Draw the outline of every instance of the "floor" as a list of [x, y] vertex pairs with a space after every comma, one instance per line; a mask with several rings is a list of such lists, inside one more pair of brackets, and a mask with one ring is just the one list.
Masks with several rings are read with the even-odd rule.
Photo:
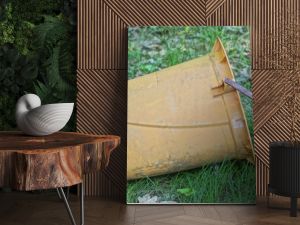
[[[129, 205], [125, 205], [120, 203], [93, 198], [88, 198], [86, 201], [86, 225], [182, 225], [267, 225], [276, 224], [281, 225], [300, 224], [300, 211], [299, 217], [295, 218], [289, 217], [289, 210], [267, 209], [265, 199], [259, 199], [257, 205], [173, 205], [169, 206]], [[17, 193], [0, 193], [0, 225], [69, 225], [70, 223], [62, 202], [57, 198], [56, 193], [44, 193], [36, 194], [19, 192]], [[288, 207], [288, 200], [280, 200], [276, 198], [271, 201], [274, 206]], [[76, 196], [71, 196], [71, 203], [75, 213], [79, 213], [79, 202]]]

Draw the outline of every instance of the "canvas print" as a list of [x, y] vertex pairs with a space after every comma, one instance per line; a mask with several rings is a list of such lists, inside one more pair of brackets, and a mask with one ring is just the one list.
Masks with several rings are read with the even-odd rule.
[[194, 27], [150, 26], [148, 27], [129, 27], [128, 32], [128, 118], [127, 141], [127, 203], [153, 204], [202, 203], [255, 203], [255, 167], [254, 163], [252, 110], [250, 40], [249, 27], [239, 26], [215, 27], [204, 26]]

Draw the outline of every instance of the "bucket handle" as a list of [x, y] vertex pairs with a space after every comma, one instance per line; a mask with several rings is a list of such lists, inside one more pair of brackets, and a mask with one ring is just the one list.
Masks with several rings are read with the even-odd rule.
[[242, 94], [243, 94], [248, 97], [252, 99], [253, 98], [252, 96], [252, 92], [249, 90], [245, 88], [239, 84], [237, 83], [233, 80], [225, 77], [223, 81], [225, 83], [233, 88], [237, 90]]
[[[221, 84], [219, 84], [211, 88], [215, 91], [215, 92], [214, 96], [218, 96], [228, 92], [233, 91], [233, 90], [234, 89], [237, 90], [242, 94], [252, 99], [253, 97], [252, 92], [249, 90], [245, 88], [233, 80], [225, 77]], [[234, 88], [233, 89], [228, 89], [230, 90], [225, 91], [225, 84], [226, 84], [232, 88]], [[222, 91], [220, 91], [220, 88], [222, 88]]]

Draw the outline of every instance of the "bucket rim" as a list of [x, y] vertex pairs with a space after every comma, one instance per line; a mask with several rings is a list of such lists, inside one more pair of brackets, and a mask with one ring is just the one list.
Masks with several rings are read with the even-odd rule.
[[[221, 74], [222, 80], [217, 81], [226, 85], [223, 80], [224, 78], [228, 78], [234, 80], [235, 80], [235, 76], [232, 69], [227, 53], [223, 44], [220, 37], [217, 37], [217, 38], [212, 49], [211, 53], [214, 54], [217, 52], [221, 52], [224, 55], [225, 63], [229, 70], [229, 74], [226, 74], [226, 75], [223, 73]], [[241, 102], [241, 98], [239, 93], [236, 89], [234, 92], [235, 92], [239, 101], [240, 110], [241, 110], [246, 127], [246, 129], [248, 140], [250, 144], [253, 160], [255, 159], [255, 154], [254, 147], [252, 141], [252, 139], [250, 135], [249, 128], [246, 116], [245, 111], [243, 107]], [[223, 61], [218, 61], [220, 62], [215, 62], [219, 64], [221, 63], [224, 63]]]

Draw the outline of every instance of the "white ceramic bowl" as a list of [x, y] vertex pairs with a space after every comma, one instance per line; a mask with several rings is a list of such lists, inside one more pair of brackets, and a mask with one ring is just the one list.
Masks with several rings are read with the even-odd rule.
[[16, 105], [16, 121], [19, 129], [26, 134], [36, 136], [43, 136], [51, 134], [56, 132], [62, 129], [70, 119], [74, 107], [74, 103], [62, 103], [41, 105], [41, 100], [37, 95], [31, 94], [26, 94], [19, 99]]

